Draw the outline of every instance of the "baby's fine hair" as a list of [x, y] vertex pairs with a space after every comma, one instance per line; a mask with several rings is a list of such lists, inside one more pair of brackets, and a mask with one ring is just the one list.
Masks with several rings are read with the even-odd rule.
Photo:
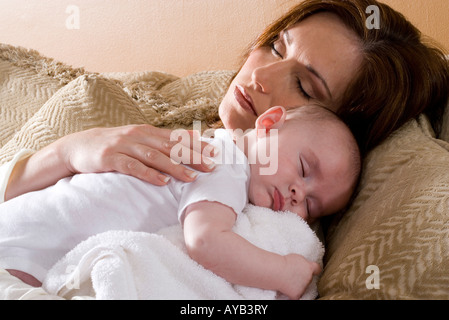
[[348, 128], [338, 116], [332, 111], [322, 106], [315, 104], [307, 105], [295, 108], [291, 108], [287, 110], [287, 114], [295, 115], [299, 117], [298, 119], [307, 120], [327, 120], [331, 121], [340, 122]]

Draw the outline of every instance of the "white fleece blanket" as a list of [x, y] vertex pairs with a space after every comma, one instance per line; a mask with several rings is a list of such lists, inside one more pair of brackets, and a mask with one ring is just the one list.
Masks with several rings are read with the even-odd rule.
[[[272, 291], [233, 285], [198, 264], [187, 255], [180, 226], [174, 226], [161, 230], [158, 234], [124, 231], [111, 231], [96, 235], [79, 244], [51, 269], [43, 284], [44, 289], [51, 294], [69, 299], [75, 296], [91, 297], [95, 299], [263, 299], [282, 299], [286, 298]], [[323, 246], [316, 234], [300, 217], [288, 212], [280, 213], [264, 208], [248, 205], [238, 219], [234, 228], [237, 233], [261, 248], [281, 254], [297, 253], [322, 265], [324, 250]], [[317, 297], [316, 277], [301, 299], [313, 299]]]

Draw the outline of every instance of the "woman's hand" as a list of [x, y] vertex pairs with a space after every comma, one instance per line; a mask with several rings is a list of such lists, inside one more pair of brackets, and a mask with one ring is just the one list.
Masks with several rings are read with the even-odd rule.
[[[148, 125], [131, 125], [123, 127], [107, 128], [98, 128], [72, 134], [63, 138], [56, 142], [59, 151], [68, 170], [73, 173], [119, 172], [125, 174], [130, 175], [155, 185], [164, 185], [168, 180], [170, 176], [183, 181], [189, 182], [194, 180], [196, 176], [195, 172], [182, 165], [174, 163], [170, 158], [170, 151], [179, 141], [169, 141], [172, 130], [158, 128]], [[212, 162], [201, 156], [203, 150], [208, 144], [204, 142], [199, 142], [199, 135], [190, 133], [190, 145], [186, 146], [190, 154], [190, 159], [201, 159], [201, 164], [190, 164], [194, 161], [185, 161], [191, 168], [205, 172], [213, 170]], [[196, 145], [198, 150], [192, 150]], [[193, 139], [197, 139], [194, 144]]]
[[[25, 193], [45, 188], [54, 184], [60, 179], [78, 173], [118, 172], [130, 175], [156, 185], [163, 185], [167, 183], [170, 176], [183, 181], [189, 182], [194, 180], [196, 176], [195, 172], [182, 165], [172, 162], [170, 158], [170, 150], [179, 142], [170, 140], [171, 130], [158, 128], [148, 125], [131, 125], [115, 128], [97, 128], [71, 134], [60, 139], [42, 149], [31, 156], [18, 162], [11, 174], [5, 194], [5, 201]], [[190, 143], [185, 147], [190, 153], [190, 159], [201, 159], [201, 163], [189, 165], [193, 169], [206, 172], [213, 170], [212, 162], [201, 156], [205, 147], [211, 146], [204, 142], [199, 142], [199, 134], [190, 133]]]

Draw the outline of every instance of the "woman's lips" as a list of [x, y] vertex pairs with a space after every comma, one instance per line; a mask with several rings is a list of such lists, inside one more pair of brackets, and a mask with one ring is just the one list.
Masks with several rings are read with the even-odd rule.
[[241, 107], [247, 111], [251, 113], [257, 117], [257, 114], [254, 108], [254, 104], [251, 97], [246, 93], [244, 88], [240, 85], [236, 85], [234, 92], [234, 94], [235, 98]]
[[285, 203], [284, 197], [282, 195], [276, 187], [273, 194], [273, 208], [271, 208], [275, 211], [282, 211], [284, 207]]

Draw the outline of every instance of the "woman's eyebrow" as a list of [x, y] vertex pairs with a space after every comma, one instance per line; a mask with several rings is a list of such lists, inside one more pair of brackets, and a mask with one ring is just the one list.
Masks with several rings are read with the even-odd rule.
[[[332, 100], [332, 95], [325, 79], [310, 65], [310, 64], [306, 66], [306, 69], [321, 81], [327, 92], [327, 93], [331, 100]], [[283, 37], [285, 42], [290, 46], [292, 45], [292, 40], [288, 29], [283, 31]]]
[[322, 76], [310, 65], [308, 65], [307, 64], [306, 69], [310, 72], [321, 81], [324, 86], [326, 90], [328, 95], [331, 99], [332, 101], [332, 95], [328, 86], [326, 82]]

